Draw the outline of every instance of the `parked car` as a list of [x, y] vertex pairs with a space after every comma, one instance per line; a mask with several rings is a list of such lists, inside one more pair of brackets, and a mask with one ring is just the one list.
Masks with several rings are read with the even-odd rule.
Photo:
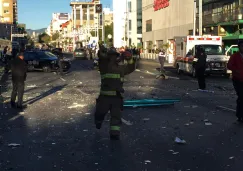
[[[24, 59], [28, 66], [28, 70], [30, 71], [35, 70], [43, 70], [44, 72], [48, 72], [55, 71], [59, 69], [58, 61], [58, 57], [51, 53], [52, 52], [44, 51], [28, 51], [24, 53]], [[71, 61], [65, 58], [61, 60], [62, 67], [64, 72], [69, 70], [71, 66]]]
[[87, 57], [87, 53], [85, 49], [81, 48], [79, 49], [75, 49], [74, 54], [73, 55], [74, 59], [89, 59]]

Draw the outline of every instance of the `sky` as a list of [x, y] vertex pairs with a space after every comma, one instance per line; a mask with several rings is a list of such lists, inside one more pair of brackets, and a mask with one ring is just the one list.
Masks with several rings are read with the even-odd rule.
[[[70, 0], [18, 0], [18, 22], [26, 24], [26, 28], [29, 29], [36, 29], [47, 28], [50, 23], [52, 17], [52, 13], [71, 13]], [[100, 0], [103, 5], [103, 7], [107, 7], [112, 8], [112, 0]], [[79, 0], [82, 1], [87, 1], [85, 0]]]

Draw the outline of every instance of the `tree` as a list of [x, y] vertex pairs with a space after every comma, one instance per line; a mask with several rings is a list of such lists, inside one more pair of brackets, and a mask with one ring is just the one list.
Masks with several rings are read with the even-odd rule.
[[38, 38], [39, 38], [39, 43], [46, 43], [46, 44], [50, 42], [50, 36], [48, 34], [44, 33], [43, 33], [41, 34], [40, 34]]
[[54, 41], [58, 39], [59, 37], [59, 33], [57, 32], [53, 34], [52, 37], [53, 42]]

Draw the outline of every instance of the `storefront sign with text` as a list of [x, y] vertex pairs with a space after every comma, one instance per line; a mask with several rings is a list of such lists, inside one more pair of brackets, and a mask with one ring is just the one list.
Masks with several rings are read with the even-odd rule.
[[171, 0], [154, 0], [154, 11], [157, 11], [161, 9], [165, 8], [169, 6], [169, 1]]

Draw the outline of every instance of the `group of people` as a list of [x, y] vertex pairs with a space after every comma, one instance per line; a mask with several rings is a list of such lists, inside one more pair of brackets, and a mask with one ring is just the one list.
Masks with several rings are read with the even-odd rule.
[[[228, 62], [227, 67], [228, 69], [232, 71], [232, 79], [234, 88], [238, 97], [237, 100], [236, 114], [238, 122], [243, 123], [243, 40], [239, 40], [238, 43], [239, 51], [231, 56]], [[206, 60], [207, 56], [204, 49], [200, 46], [198, 46], [196, 50], [196, 54], [195, 57], [197, 60], [195, 67], [196, 71], [196, 75], [198, 80], [199, 90], [204, 90], [206, 89], [205, 76], [206, 64]]]

